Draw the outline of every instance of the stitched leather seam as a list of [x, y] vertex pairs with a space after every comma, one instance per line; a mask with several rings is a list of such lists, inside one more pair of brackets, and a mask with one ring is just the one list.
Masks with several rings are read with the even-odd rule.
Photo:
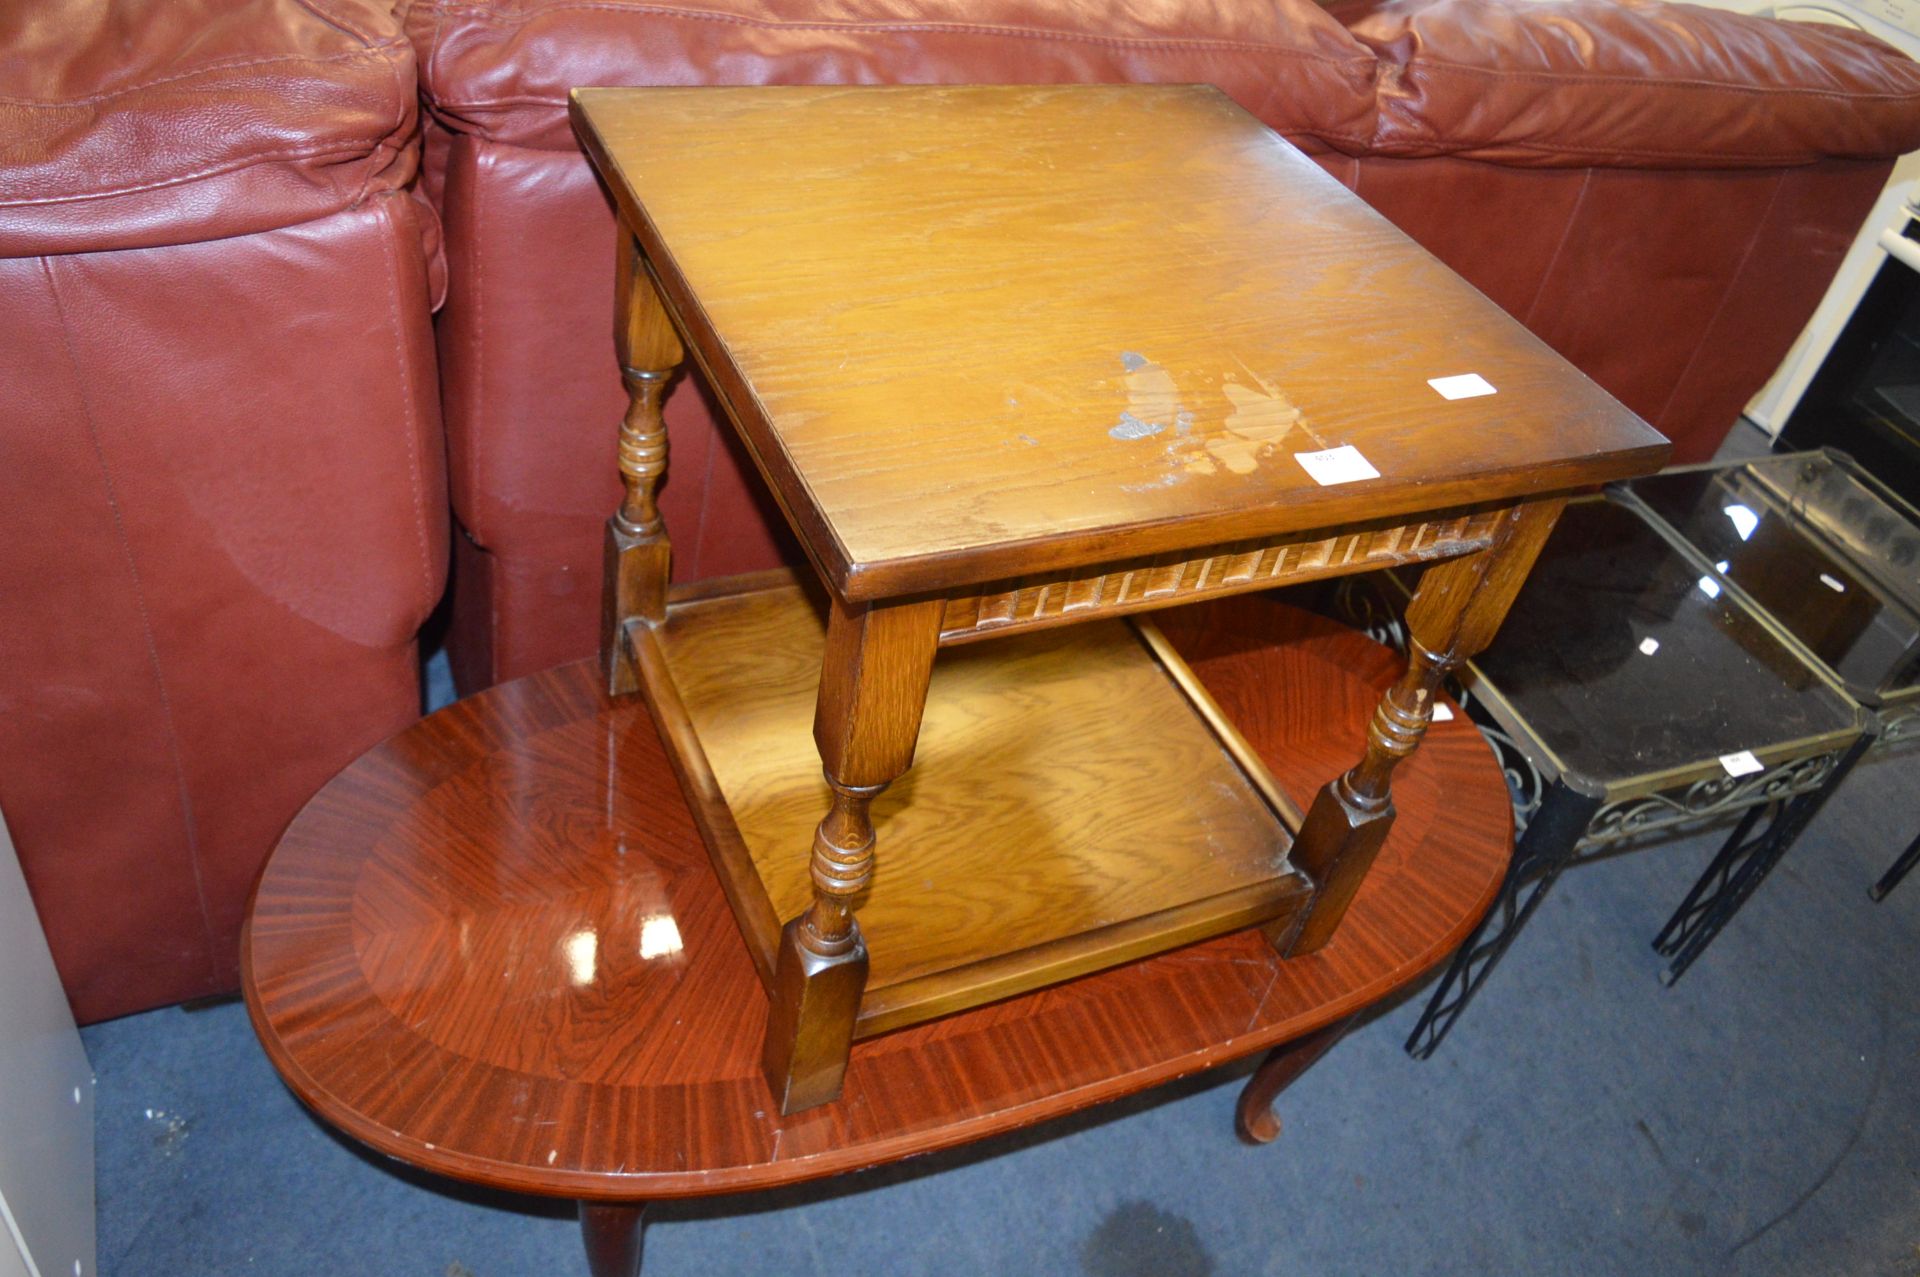
[[442, 61], [446, 45], [444, 35], [447, 14], [435, 11], [426, 56], [419, 59], [417, 74], [420, 98], [425, 102], [431, 99], [427, 87], [435, 79], [435, 69]]
[[145, 588], [128, 534], [122, 509], [99, 435], [98, 420], [86, 391], [86, 383], [50, 259], [43, 255], [38, 259], [60, 327], [63, 345], [87, 427], [88, 439], [100, 474], [122, 556], [133, 585], [133, 596], [141, 621], [150, 669], [166, 723], [167, 749], [173, 766], [187, 854], [203, 928], [207, 963], [215, 963], [214, 929], [205, 890], [193, 804], [180, 747], [179, 730], [162, 667]]
[[[403, 64], [400, 59], [388, 59], [388, 67], [396, 92], [396, 112], [392, 124], [378, 139], [365, 167], [362, 180], [349, 206], [358, 206], [368, 198], [376, 175], [385, 171], [409, 144], [418, 145], [419, 124], [418, 117], [418, 83], [408, 84], [400, 72]], [[412, 136], [397, 141], [406, 125], [410, 112], [415, 115], [415, 128]], [[405, 65], [413, 66], [410, 59]]]
[[[475, 332], [474, 349], [481, 352], [476, 373], [476, 400], [483, 412], [493, 400], [490, 384], [490, 372], [495, 361], [489, 355], [486, 340], [486, 293], [484, 288], [483, 247], [487, 242], [485, 196], [490, 184], [479, 173], [481, 158], [477, 147], [469, 146], [469, 180], [474, 232], [469, 253], [473, 280], [473, 301]], [[469, 490], [477, 494], [491, 491], [485, 482], [485, 458], [481, 443], [488, 431], [464, 430], [468, 455], [467, 469], [471, 482]], [[489, 634], [497, 632], [498, 615], [496, 609], [490, 619]], [[485, 550], [478, 537], [470, 537], [476, 546]]]
[[105, 102], [153, 88], [224, 71], [285, 64], [321, 66], [367, 59], [371, 57], [387, 57], [396, 52], [410, 49], [405, 40], [397, 38], [364, 49], [321, 57], [290, 55], [212, 63], [189, 70], [86, 97], [57, 100], [0, 96], [0, 104], [56, 111]]
[[1536, 81], [1558, 84], [1592, 84], [1610, 86], [1639, 86], [1650, 90], [1681, 89], [1722, 92], [1731, 97], [1766, 95], [1828, 98], [1844, 102], [1867, 101], [1907, 101], [1920, 97], [1920, 89], [1878, 92], [1836, 90], [1792, 86], [1752, 85], [1704, 79], [1660, 79], [1614, 74], [1512, 71], [1474, 66], [1429, 58], [1417, 58], [1402, 68], [1402, 76], [1417, 81], [1418, 72], [1423, 68], [1443, 70], [1501, 80]]
[[1738, 282], [1743, 276], [1765, 229], [1772, 217], [1786, 182], [1785, 174], [1775, 176], [1773, 191], [1761, 216], [1756, 222], [1739, 262], [1707, 324], [1700, 329], [1698, 341], [1684, 368], [1676, 379], [1654, 420], [1665, 420], [1680, 390], [1687, 382], [1707, 347], [1710, 338], [1733, 296]]
[[1824, 158], [1837, 159], [1860, 158], [1851, 154], [1811, 151], [1801, 148], [1790, 150], [1748, 151], [1690, 149], [1674, 150], [1588, 146], [1557, 142], [1530, 142], [1497, 137], [1466, 139], [1449, 137], [1446, 141], [1413, 139], [1403, 142], [1380, 142], [1376, 137], [1374, 154], [1398, 158], [1417, 158], [1439, 155], [1471, 157], [1466, 154], [1479, 147], [1492, 147], [1554, 155], [1560, 154], [1637, 159], [1712, 161], [1738, 160], [1777, 163], [1812, 164]]
[[402, 387], [404, 416], [407, 429], [404, 446], [409, 474], [409, 490], [415, 514], [414, 522], [421, 562], [423, 597], [428, 598], [427, 607], [433, 606], [433, 569], [422, 486], [419, 454], [422, 446], [422, 431], [419, 423], [409, 348], [397, 310], [403, 287], [392, 240], [397, 228], [391, 219], [377, 234], [386, 264], [390, 288], [385, 314], [394, 339], [394, 347]]
[[[604, 11], [655, 15], [670, 19], [711, 22], [765, 30], [984, 35], [1093, 44], [1127, 49], [1218, 50], [1279, 53], [1338, 66], [1351, 64], [1378, 65], [1378, 58], [1361, 48], [1346, 56], [1314, 52], [1280, 44], [1224, 39], [1181, 39], [1105, 36], [1086, 33], [1005, 25], [966, 23], [778, 22], [700, 10], [651, 5], [588, 2], [543, 8], [542, 15], [565, 11]], [[524, 25], [524, 19], [503, 18], [492, 10], [467, 6], [420, 6], [424, 11], [467, 18], [496, 25]]]
[[1524, 314], [1521, 318], [1522, 323], [1530, 327], [1538, 309], [1540, 300], [1552, 278], [1582, 211], [1592, 183], [1594, 169], [1589, 168], [1584, 171], [1574, 205], [1569, 212], [1560, 237]]
[[[189, 182], [242, 170], [264, 162], [303, 159], [322, 159], [334, 155], [368, 158], [370, 153], [365, 144], [322, 148], [290, 148], [280, 151], [259, 152], [239, 159], [146, 183], [89, 192], [74, 192], [53, 196], [0, 200], [0, 208], [51, 206], [112, 198], [164, 189]], [[383, 143], [387, 135], [365, 139], [376, 149]]]
[[[568, 99], [557, 96], [520, 95], [479, 101], [454, 101], [436, 100], [431, 105], [436, 117], [451, 131], [466, 136], [480, 136], [489, 145], [553, 154], [553, 148], [524, 146], [517, 143], [500, 141], [457, 128], [458, 117], [464, 113], [478, 114], [520, 107], [564, 107]], [[1377, 137], [1372, 133], [1355, 133], [1335, 131], [1318, 126], [1299, 125], [1277, 130], [1285, 137], [1310, 137], [1321, 140], [1350, 142], [1359, 145], [1371, 145]]]
[[[475, 376], [476, 400], [483, 410], [491, 403], [490, 374], [495, 361], [486, 354], [486, 294], [484, 288], [485, 194], [489, 187], [479, 172], [481, 157], [478, 146], [469, 146], [470, 156], [469, 172], [474, 228], [470, 251], [474, 284], [475, 340], [472, 347], [482, 353]], [[499, 681], [504, 664], [501, 654], [502, 606], [499, 600], [502, 592], [493, 584], [495, 561], [490, 548], [471, 532], [463, 532], [485, 560], [487, 615], [486, 631], [487, 673], [490, 681]], [[465, 430], [470, 459], [467, 468], [472, 480], [470, 491], [483, 494], [489, 491], [484, 482], [485, 454], [482, 446], [487, 430]], [[449, 264], [450, 292], [452, 272]]]
[[345, 207], [350, 209], [359, 207], [375, 193], [372, 189], [373, 181], [377, 175], [388, 170], [406, 144], [395, 144], [391, 132], [379, 140], [367, 155], [362, 179]]
[[325, 10], [313, 0], [294, 0], [298, 5], [312, 14], [320, 21], [369, 45], [378, 43], [373, 35], [356, 27], [345, 19]]

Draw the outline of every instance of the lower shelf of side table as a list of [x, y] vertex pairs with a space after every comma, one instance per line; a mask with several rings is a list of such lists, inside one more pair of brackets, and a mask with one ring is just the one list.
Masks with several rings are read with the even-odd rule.
[[[1267, 795], [1277, 792], [1256, 759], [1232, 746], [1186, 689], [1195, 684], [1168, 648], [1158, 653], [1129, 622], [1108, 620], [942, 651], [936, 663], [913, 767], [872, 806], [877, 838], [873, 884], [855, 906], [871, 962], [856, 1035], [871, 1036], [1241, 928], [1290, 917], [1306, 903], [1312, 886], [1287, 860], [1292, 835]], [[830, 800], [810, 730], [824, 647], [823, 613], [800, 587], [761, 581], [673, 600], [664, 624], [628, 629], [647, 695], [752, 956], [768, 980], [782, 922], [801, 913], [812, 897], [807, 865], [814, 830]]]

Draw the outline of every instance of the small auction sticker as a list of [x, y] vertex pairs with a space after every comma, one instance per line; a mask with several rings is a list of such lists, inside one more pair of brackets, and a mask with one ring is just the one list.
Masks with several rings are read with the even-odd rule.
[[1432, 717], [1433, 721], [1440, 722], [1451, 721], [1454, 716], [1450, 707], [1444, 703], [1436, 702], [1433, 709]]
[[1379, 478], [1379, 473], [1352, 444], [1338, 447], [1317, 452], [1295, 453], [1294, 457], [1319, 485], [1328, 486], [1363, 480]]
[[1740, 777], [1756, 773], [1764, 770], [1764, 764], [1759, 761], [1751, 751], [1741, 751], [1737, 753], [1721, 756], [1718, 761], [1730, 777]]
[[1497, 394], [1496, 388], [1477, 372], [1429, 379], [1427, 383], [1445, 399], [1454, 400]]

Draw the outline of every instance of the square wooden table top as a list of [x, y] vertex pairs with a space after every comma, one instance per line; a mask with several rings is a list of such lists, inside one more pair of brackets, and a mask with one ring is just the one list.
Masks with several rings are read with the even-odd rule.
[[[821, 572], [850, 601], [928, 592], [1141, 556], [1496, 503], [1642, 473], [1656, 464], [1666, 441], [1511, 318], [1216, 89], [1141, 86], [578, 89], [575, 115], [689, 343]], [[1307, 468], [1327, 452], [1336, 468], [1329, 485]]]

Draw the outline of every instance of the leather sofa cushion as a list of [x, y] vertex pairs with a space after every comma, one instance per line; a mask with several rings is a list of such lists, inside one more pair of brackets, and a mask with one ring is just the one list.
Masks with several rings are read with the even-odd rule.
[[1880, 158], [1920, 148], [1920, 65], [1868, 35], [1835, 26], [1781, 22], [1690, 5], [1641, 0], [1367, 0], [1333, 10], [1356, 37], [1377, 51], [1383, 60], [1375, 154], [1409, 157], [1448, 155], [1518, 166], [1678, 168], [1734, 168], [1808, 164], [1824, 158]]
[[0, 109], [0, 257], [146, 247], [247, 234], [324, 217], [406, 183], [415, 171], [416, 83], [411, 52], [396, 19], [381, 0], [28, 0], [0, 5]]
[[415, 634], [441, 594], [448, 543], [443, 448], [416, 202], [392, 192], [344, 213], [250, 236], [129, 251], [0, 258], [0, 468], [13, 499], [0, 504], [0, 801], [75, 1013], [83, 1023], [238, 987], [238, 938], [251, 886], [285, 823], [334, 771], [419, 715]]
[[577, 146], [565, 113], [567, 92], [577, 86], [797, 83], [1154, 81], [1215, 83], [1271, 126], [1309, 145], [1362, 148], [1372, 135], [1376, 57], [1310, 0], [1267, 0], [1243, 5], [1217, 0], [1128, 0], [1110, 5], [1034, 0], [708, 0], [695, 4], [635, 3], [628, 0], [524, 0], [487, 7], [453, 1], [415, 5], [407, 22], [420, 56], [428, 103], [458, 131], [518, 147], [573, 151]]

